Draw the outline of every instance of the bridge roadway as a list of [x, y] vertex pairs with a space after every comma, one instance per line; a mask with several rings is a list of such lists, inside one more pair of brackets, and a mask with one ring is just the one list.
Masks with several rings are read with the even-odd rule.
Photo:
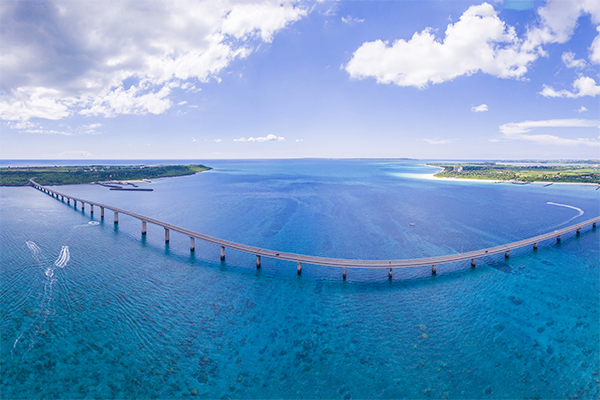
[[169, 241], [169, 231], [175, 231], [190, 237], [192, 252], [195, 248], [194, 239], [198, 239], [221, 246], [221, 260], [225, 258], [225, 248], [232, 249], [255, 255], [257, 259], [257, 269], [261, 264], [261, 257], [297, 262], [298, 274], [301, 273], [301, 263], [344, 268], [344, 279], [346, 275], [345, 268], [389, 268], [389, 275], [391, 279], [392, 268], [402, 268], [432, 266], [432, 274], [436, 274], [436, 265], [471, 260], [471, 266], [475, 267], [475, 259], [504, 252], [508, 259], [510, 250], [532, 245], [534, 250], [537, 249], [538, 243], [555, 238], [559, 243], [563, 234], [576, 231], [578, 235], [581, 229], [589, 224], [595, 229], [600, 217], [596, 217], [571, 226], [519, 241], [489, 248], [463, 253], [428, 258], [395, 260], [360, 260], [328, 258], [277, 251], [241, 244], [209, 236], [138, 214], [115, 207], [74, 197], [48, 188], [30, 180], [31, 184], [38, 189], [57, 198], [66, 199], [69, 203], [72, 199], [76, 208], [76, 202], [82, 203], [82, 209], [88, 204], [93, 214], [93, 205], [101, 208], [101, 217], [104, 217], [104, 208], [114, 212], [114, 221], [118, 224], [118, 213], [128, 215], [142, 221], [142, 234], [146, 234], [146, 223], [151, 223], [163, 227], [165, 231], [165, 242]]

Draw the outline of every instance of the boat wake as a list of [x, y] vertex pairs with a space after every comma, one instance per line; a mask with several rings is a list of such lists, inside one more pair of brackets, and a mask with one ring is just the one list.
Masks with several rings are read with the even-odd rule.
[[62, 246], [58, 257], [54, 263], [47, 260], [43, 255], [42, 250], [35, 242], [27, 240], [26, 244], [39, 268], [44, 271], [45, 278], [43, 281], [43, 294], [41, 298], [39, 310], [35, 318], [18, 336], [13, 343], [10, 356], [14, 356], [21, 342], [26, 348], [26, 353], [33, 348], [39, 337], [48, 334], [48, 330], [43, 329], [49, 316], [53, 313], [53, 298], [54, 286], [59, 280], [53, 276], [56, 268], [64, 269], [67, 265], [70, 259], [69, 246]]
[[564, 222], [557, 225], [550, 229], [564, 225], [576, 218], [577, 218], [584, 214], [584, 211], [581, 209], [573, 206], [551, 202], [547, 202], [547, 204], [552, 205], [569, 208], [578, 211], [578, 214]]

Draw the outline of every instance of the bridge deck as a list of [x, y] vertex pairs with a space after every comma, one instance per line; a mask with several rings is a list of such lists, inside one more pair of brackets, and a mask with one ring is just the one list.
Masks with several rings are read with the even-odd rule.
[[64, 198], [99, 207], [136, 218], [147, 223], [151, 223], [182, 234], [227, 248], [263, 257], [316, 265], [350, 268], [402, 268], [432, 266], [468, 260], [474, 260], [481, 257], [502, 253], [515, 249], [536, 244], [549, 239], [558, 238], [567, 233], [579, 230], [588, 225], [595, 225], [600, 221], [600, 217], [593, 218], [588, 220], [565, 228], [512, 243], [469, 252], [428, 258], [396, 260], [359, 260], [328, 258], [277, 251], [250, 246], [217, 238], [176, 226], [171, 224], [115, 207], [75, 197], [52, 190], [31, 180], [32, 185], [36, 188]]

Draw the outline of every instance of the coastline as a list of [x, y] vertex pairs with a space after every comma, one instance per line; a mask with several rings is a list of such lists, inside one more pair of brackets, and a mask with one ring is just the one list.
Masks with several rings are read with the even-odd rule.
[[[459, 181], [471, 182], [494, 183], [513, 183], [513, 181], [502, 181], [483, 179], [456, 178], [446, 177], [436, 177], [435, 174], [439, 172], [435, 172], [431, 174], [422, 174], [422, 178], [425, 179], [460, 182]], [[600, 184], [596, 183], [574, 182], [566, 182], [544, 181], [531, 181], [526, 184], [544, 184], [544, 185], [552, 183], [558, 185], [573, 185], [596, 186], [600, 186]], [[445, 168], [430, 165], [426, 164], [421, 164], [428, 167], [438, 168], [443, 171]], [[524, 184], [522, 183], [514, 183], [517, 184]]]

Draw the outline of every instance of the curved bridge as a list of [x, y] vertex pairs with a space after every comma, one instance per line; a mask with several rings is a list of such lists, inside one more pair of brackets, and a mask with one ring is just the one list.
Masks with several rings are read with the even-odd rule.
[[297, 262], [297, 271], [300, 276], [303, 263], [343, 268], [343, 278], [346, 279], [346, 268], [389, 268], [388, 276], [392, 278], [392, 268], [402, 268], [432, 266], [432, 274], [436, 274], [436, 265], [471, 260], [471, 266], [475, 267], [477, 258], [502, 253], [508, 258], [510, 250], [532, 245], [535, 250], [540, 242], [556, 238], [559, 243], [562, 235], [574, 231], [579, 234], [582, 227], [590, 225], [595, 229], [600, 217], [595, 218], [558, 230], [512, 243], [469, 252], [428, 258], [397, 260], [357, 260], [328, 258], [282, 252], [245, 245], [209, 236], [118, 208], [70, 196], [41, 185], [30, 179], [31, 184], [36, 188], [62, 201], [66, 200], [69, 205], [72, 200], [76, 210], [77, 202], [81, 203], [81, 208], [83, 212], [87, 203], [90, 207], [90, 213], [93, 214], [95, 206], [100, 208], [101, 216], [103, 218], [105, 209], [112, 211], [114, 215], [114, 224], [118, 223], [119, 214], [131, 216], [141, 221], [141, 233], [145, 236], [147, 223], [155, 224], [164, 228], [165, 232], [165, 243], [170, 241], [170, 231], [182, 233], [190, 238], [190, 250], [195, 251], [195, 238], [221, 246], [221, 260], [225, 260], [225, 249], [228, 248], [255, 255], [257, 268], [261, 267], [261, 257]]

